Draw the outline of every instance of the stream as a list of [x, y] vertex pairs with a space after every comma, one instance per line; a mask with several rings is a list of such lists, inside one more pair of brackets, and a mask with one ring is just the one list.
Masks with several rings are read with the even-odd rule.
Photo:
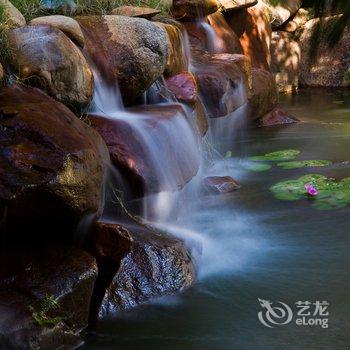
[[[349, 149], [350, 145], [350, 92], [340, 90], [311, 90], [302, 90], [296, 96], [281, 96], [281, 106], [303, 122], [286, 127], [244, 130], [234, 139], [223, 140], [216, 146], [224, 156], [230, 150], [232, 157], [218, 157], [209, 172], [216, 175], [230, 175], [239, 181], [242, 188], [232, 194], [223, 196], [207, 195], [196, 198], [187, 197], [186, 210], [180, 213], [174, 222], [168, 222], [166, 226], [169, 232], [176, 231], [189, 242], [200, 241], [203, 253], [197, 259], [198, 279], [193, 287], [179, 295], [157, 299], [134, 310], [126, 311], [100, 321], [95, 335], [87, 337], [84, 349], [150, 349], [154, 350], [237, 349], [282, 349], [316, 349], [348, 349], [350, 321], [349, 317], [350, 307], [349, 297], [350, 289], [350, 246], [349, 227], [350, 207], [327, 211], [318, 211], [306, 200], [292, 201], [280, 201], [268, 190], [274, 183], [288, 179], [295, 179], [305, 174], [315, 173], [337, 178], [350, 177]], [[332, 161], [333, 165], [322, 168], [307, 168], [287, 170], [276, 167], [264, 172], [246, 171], [242, 165], [248, 157], [290, 148], [300, 150], [302, 159], [323, 159]], [[297, 301], [328, 301], [328, 328], [317, 325], [296, 325]], [[293, 321], [284, 325], [280, 324], [270, 328], [259, 322], [258, 314], [262, 309], [258, 299], [267, 300], [275, 303], [282, 302], [290, 306], [294, 313]]]

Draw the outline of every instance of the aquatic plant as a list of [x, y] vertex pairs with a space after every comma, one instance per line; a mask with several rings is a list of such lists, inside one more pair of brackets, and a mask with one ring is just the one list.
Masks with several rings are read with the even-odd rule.
[[332, 162], [327, 160], [306, 160], [304, 161], [294, 161], [278, 163], [277, 166], [282, 168], [283, 169], [289, 170], [307, 167], [323, 167], [328, 166], [332, 164]]
[[242, 163], [242, 168], [249, 171], [258, 172], [263, 172], [271, 169], [272, 167], [270, 164], [254, 162], [246, 162]]
[[249, 160], [254, 161], [283, 161], [292, 160], [296, 158], [301, 152], [298, 150], [293, 149], [289, 149], [287, 150], [282, 150], [269, 153], [265, 154], [266, 155], [256, 156], [250, 157]]
[[350, 205], [350, 178], [346, 178], [340, 181], [317, 174], [309, 174], [295, 180], [289, 180], [277, 183], [270, 188], [270, 189], [274, 194], [277, 199], [289, 201], [294, 201], [310, 198], [310, 194], [309, 190], [312, 188], [316, 190], [317, 194], [313, 192], [314, 195], [311, 195], [314, 207], [320, 210], [329, 210], [341, 208]]

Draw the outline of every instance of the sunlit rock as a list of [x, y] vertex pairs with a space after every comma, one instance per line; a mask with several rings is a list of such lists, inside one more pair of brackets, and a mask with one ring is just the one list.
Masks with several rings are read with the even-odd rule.
[[11, 46], [11, 64], [14, 70], [26, 83], [34, 85], [41, 88], [54, 98], [68, 105], [81, 105], [89, 103], [93, 94], [93, 76], [85, 58], [73, 42], [61, 31], [55, 28], [45, 25], [33, 25], [16, 29], [9, 32], [9, 39]]
[[174, 0], [173, 5], [171, 9], [171, 13], [173, 17], [180, 21], [190, 21], [199, 18], [203, 18], [212, 13], [216, 12], [219, 8], [220, 5], [217, 0]]
[[211, 177], [206, 177], [203, 181], [203, 186], [205, 190], [206, 191], [213, 194], [223, 194], [230, 193], [239, 189], [241, 187], [240, 186], [232, 177], [228, 176], [209, 176]]
[[[125, 177], [136, 195], [165, 191], [175, 191], [181, 188], [195, 176], [199, 168], [198, 145], [192, 143], [190, 136], [183, 133], [190, 132], [191, 128], [186, 119], [185, 111], [180, 104], [167, 104], [163, 105], [148, 105], [129, 108], [126, 115], [118, 111], [112, 118], [90, 115], [89, 120], [93, 128], [99, 132], [107, 144], [112, 162]], [[191, 147], [196, 147], [193, 151]]]
[[249, 8], [246, 10], [236, 11], [228, 14], [226, 18], [230, 26], [238, 36], [243, 49], [243, 53], [251, 59], [252, 65], [254, 67], [269, 70], [271, 59], [270, 47], [271, 45], [271, 38], [272, 32], [268, 16], [265, 9], [257, 6]]
[[250, 7], [255, 6], [258, 2], [258, 0], [219, 0], [220, 3], [224, 11], [234, 11]]
[[112, 15], [117, 15], [133, 17], [137, 17], [141, 18], [150, 19], [161, 12], [162, 11], [156, 9], [143, 7], [135, 6], [121, 6], [112, 10]]
[[[6, 210], [1, 222], [3, 231], [15, 232], [20, 236], [19, 240], [29, 240], [34, 242], [38, 235], [44, 235], [41, 240], [68, 239], [78, 223], [85, 215], [102, 212], [102, 191], [105, 171], [109, 160], [108, 151], [104, 142], [96, 132], [73, 114], [68, 108], [36, 89], [14, 86], [4, 88], [0, 94], [0, 167], [0, 210]], [[16, 236], [8, 235], [5, 239], [16, 240]]]
[[248, 115], [251, 120], [255, 120], [265, 115], [273, 110], [277, 106], [278, 102], [278, 92], [274, 77], [271, 73], [262, 69], [253, 68], [252, 73], [253, 80], [252, 87], [252, 94], [249, 100], [248, 107]]
[[293, 33], [300, 29], [307, 21], [311, 19], [311, 14], [308, 10], [301, 8], [300, 8], [296, 14], [288, 21], [282, 26], [281, 25], [280, 30], [288, 32]]
[[300, 68], [301, 54], [301, 50], [299, 42], [295, 38], [293, 34], [287, 32], [277, 31], [272, 34], [271, 55], [272, 59], [271, 68], [272, 73], [275, 74], [277, 86], [280, 92], [293, 92], [298, 89], [299, 81]]
[[224, 54], [210, 55], [201, 51], [193, 52], [194, 56], [194, 68], [193, 72], [196, 77], [200, 95], [205, 104], [209, 117], [214, 118], [226, 116], [233, 112], [241, 106], [245, 104], [250, 94], [251, 84], [251, 67], [249, 59], [242, 55]]
[[277, 107], [270, 112], [268, 113], [257, 121], [257, 125], [261, 127], [266, 127], [275, 126], [286, 125], [296, 123], [299, 121], [297, 118], [289, 114], [283, 110]]
[[152, 85], [152, 83], [162, 75], [165, 69], [168, 58], [168, 38], [164, 29], [145, 19], [111, 15], [99, 17], [95, 16], [87, 17], [78, 17], [77, 19], [81, 26], [85, 35], [86, 43], [85, 48], [102, 76], [106, 82], [113, 86], [118, 82], [124, 102], [128, 103], [134, 100]]
[[5, 20], [5, 23], [3, 23], [7, 29], [21, 27], [26, 25], [26, 21], [24, 17], [18, 9], [8, 0], [0, 0], [0, 5], [4, 10], [4, 16], [3, 20]]
[[92, 256], [78, 249], [68, 246], [43, 247], [33, 246], [23, 250], [18, 243], [16, 250], [0, 251], [0, 348], [5, 349], [42, 349], [75, 348], [83, 343], [79, 335], [80, 331], [87, 327], [91, 297], [97, 275], [97, 266]]
[[70, 39], [76, 43], [81, 47], [84, 47], [85, 41], [84, 36], [81, 30], [80, 26], [77, 21], [70, 17], [58, 15], [50, 15], [52, 16], [39, 17], [34, 19], [30, 21], [29, 25], [48, 25], [58, 29], [65, 33]]
[[[303, 28], [302, 33], [299, 40], [302, 54], [300, 68], [300, 84], [303, 86], [326, 87], [345, 87], [350, 86], [350, 63], [349, 59], [350, 35], [350, 30], [346, 26], [339, 42], [331, 47], [328, 44], [329, 33], [338, 17], [338, 16], [323, 18], [321, 24], [319, 19], [314, 19], [307, 22]], [[321, 26], [320, 34], [317, 38], [318, 46], [312, 45], [313, 41], [313, 34], [319, 23]], [[312, 51], [314, 47], [316, 50]]]
[[5, 78], [5, 72], [1, 63], [0, 64], [0, 88]]
[[125, 309], [129, 309], [138, 305], [143, 304], [153, 298], [177, 293], [191, 286], [194, 281], [196, 273], [192, 259], [186, 247], [184, 242], [179, 239], [140, 225], [127, 225], [126, 227], [133, 241], [133, 250], [122, 261], [120, 267], [105, 295], [103, 301], [100, 316], [104, 316], [112, 312]]

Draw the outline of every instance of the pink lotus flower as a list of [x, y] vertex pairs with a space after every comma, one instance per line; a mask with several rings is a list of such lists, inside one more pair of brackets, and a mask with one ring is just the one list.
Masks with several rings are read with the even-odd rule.
[[313, 196], [313, 197], [318, 195], [318, 191], [316, 187], [313, 185], [309, 183], [308, 183], [304, 185], [305, 188], [308, 194], [308, 195]]

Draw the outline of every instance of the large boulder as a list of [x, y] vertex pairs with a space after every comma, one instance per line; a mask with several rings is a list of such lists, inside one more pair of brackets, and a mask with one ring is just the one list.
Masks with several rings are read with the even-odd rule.
[[299, 43], [292, 33], [280, 31], [273, 32], [271, 50], [272, 54], [271, 71], [275, 75], [278, 88], [280, 92], [293, 92], [297, 90], [299, 85], [300, 64], [301, 58], [301, 49]]
[[112, 10], [112, 15], [117, 15], [133, 17], [137, 17], [142, 18], [149, 19], [162, 12], [159, 10], [155, 9], [136, 6], [121, 6]]
[[76, 248], [65, 246], [58, 246], [54, 247], [36, 248], [12, 251], [0, 251], [0, 349], [43, 349], [74, 348], [82, 344], [82, 340], [79, 336], [79, 332], [88, 326], [88, 320], [90, 308], [90, 301], [97, 276], [97, 267], [94, 257]]
[[270, 51], [272, 30], [270, 25], [268, 16], [264, 8], [258, 6], [234, 12], [228, 14], [226, 18], [230, 26], [238, 36], [243, 49], [243, 53], [250, 58], [253, 67], [269, 70], [271, 59], [271, 55]]
[[[302, 55], [300, 65], [300, 84], [303, 86], [326, 87], [346, 87], [350, 86], [350, 62], [349, 58], [350, 44], [350, 28], [345, 26], [345, 30], [339, 42], [331, 48], [328, 44], [328, 35], [335, 22], [340, 18], [337, 16], [323, 18], [321, 23], [319, 19], [314, 19], [307, 22], [303, 28], [299, 41], [300, 42]], [[313, 35], [320, 24], [320, 34], [317, 39], [316, 53], [311, 50], [316, 46], [311, 44], [315, 41]]]
[[70, 17], [59, 15], [53, 15], [49, 16], [39, 17], [30, 21], [29, 25], [47, 25], [58, 29], [65, 33], [70, 39], [76, 43], [81, 47], [84, 47], [85, 39], [79, 24], [77, 21]]
[[136, 195], [165, 191], [174, 191], [180, 189], [195, 176], [199, 168], [198, 147], [198, 140], [194, 141], [193, 131], [186, 118], [186, 114], [181, 104], [165, 104], [163, 105], [149, 105], [129, 108], [127, 114], [121, 112], [112, 118], [102, 116], [90, 115], [89, 120], [93, 128], [99, 132], [107, 144], [112, 162], [125, 177]]
[[[43, 235], [42, 241], [56, 238], [62, 240], [74, 230], [79, 221], [86, 215], [102, 211], [102, 192], [105, 172], [109, 161], [108, 151], [105, 144], [97, 132], [77, 118], [68, 108], [36, 89], [16, 86], [4, 88], [0, 94], [0, 175], [0, 213], [5, 214], [1, 221], [0, 230], [18, 233], [23, 241], [35, 241], [36, 235]], [[6, 235], [7, 240], [16, 240], [12, 235]], [[20, 244], [22, 240], [17, 240], [16, 244]]]
[[85, 35], [86, 43], [85, 49], [106, 82], [114, 86], [116, 81], [119, 83], [120, 90], [125, 103], [129, 103], [133, 101], [152, 85], [153, 82], [163, 74], [168, 60], [168, 38], [165, 30], [151, 22], [141, 18], [137, 18], [120, 16], [109, 15], [100, 17], [78, 17], [77, 19], [81, 26]]
[[198, 18], [203, 18], [212, 13], [216, 12], [219, 8], [220, 5], [217, 0], [174, 0], [171, 8], [171, 12], [172, 16], [178, 20], [183, 21], [191, 21]]
[[21, 27], [26, 25], [26, 21], [24, 17], [18, 9], [8, 0], [0, 0], [0, 7], [3, 8], [3, 16], [2, 20], [4, 20], [4, 24], [8, 29], [13, 28]]
[[214, 118], [227, 116], [246, 103], [250, 94], [251, 82], [251, 67], [249, 59], [242, 55], [226, 54], [222, 54], [210, 55], [200, 51], [194, 53], [193, 72], [196, 77], [200, 95], [205, 104], [206, 110], [209, 117]]
[[56, 99], [68, 105], [81, 105], [89, 103], [93, 94], [93, 75], [86, 60], [80, 51], [75, 45], [62, 31], [47, 25], [33, 25], [12, 30], [8, 35], [9, 40], [11, 47], [11, 64], [15, 72], [28, 83], [39, 87]]
[[277, 88], [274, 77], [271, 73], [262, 69], [253, 68], [252, 73], [253, 80], [252, 85], [252, 94], [249, 100], [248, 107], [248, 114], [250, 120], [256, 120], [270, 112], [277, 106], [279, 98]]
[[119, 310], [131, 308], [144, 303], [153, 298], [176, 293], [190, 287], [194, 281], [195, 277], [195, 268], [191, 257], [182, 240], [140, 225], [127, 225], [126, 227], [133, 240], [133, 246], [132, 250], [121, 262], [120, 268], [114, 278], [104, 297], [100, 314], [102, 316]]

